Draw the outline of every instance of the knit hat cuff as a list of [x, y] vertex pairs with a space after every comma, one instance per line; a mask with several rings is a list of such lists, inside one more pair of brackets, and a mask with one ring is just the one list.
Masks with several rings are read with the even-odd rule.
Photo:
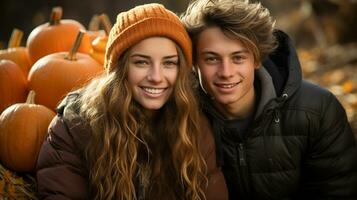
[[[171, 20], [166, 19], [168, 18], [150, 17], [137, 22], [129, 26], [119, 35], [112, 42], [108, 42], [107, 50], [106, 55], [104, 67], [110, 70], [117, 64], [118, 60], [122, 53], [132, 46], [144, 39], [151, 37], [158, 36], [166, 37], [176, 42], [182, 49], [188, 65], [188, 67], [192, 67], [192, 46], [191, 41], [186, 31], [182, 24], [175, 23]], [[125, 40], [120, 40], [117, 38], [125, 38]], [[156, 47], [160, 49], [160, 46]]]

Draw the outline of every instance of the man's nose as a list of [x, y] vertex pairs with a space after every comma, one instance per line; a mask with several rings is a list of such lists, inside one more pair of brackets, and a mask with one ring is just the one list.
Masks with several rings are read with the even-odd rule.
[[223, 59], [221, 63], [220, 69], [218, 74], [220, 77], [224, 77], [225, 78], [233, 76], [233, 66], [230, 60], [228, 59]]

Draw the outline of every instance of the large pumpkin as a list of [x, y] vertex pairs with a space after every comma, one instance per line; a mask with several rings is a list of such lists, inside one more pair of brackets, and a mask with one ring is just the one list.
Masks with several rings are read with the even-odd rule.
[[23, 47], [20, 46], [23, 35], [22, 31], [18, 29], [14, 29], [11, 36], [10, 41], [9, 39], [8, 49], [2, 50], [0, 50], [0, 60], [5, 59], [10, 60], [16, 63], [21, 69], [26, 77], [27, 77], [29, 71], [31, 66], [30, 58], [29, 57], [27, 48]]
[[[78, 22], [74, 20], [68, 19], [62, 19], [62, 9], [59, 7], [55, 7], [52, 11], [50, 22], [40, 25], [33, 30], [30, 34], [27, 41], [27, 45], [31, 62], [34, 63], [39, 59], [44, 56], [52, 53], [65, 51], [69, 51], [74, 41], [79, 30], [85, 30], [84, 26]], [[78, 52], [89, 53], [91, 48], [90, 39], [88, 35], [84, 35], [80, 46]]]
[[55, 114], [53, 111], [45, 107], [45, 106], [33, 104], [34, 93], [30, 92], [28, 100], [26, 103], [21, 103], [15, 104], [7, 108], [0, 116], [0, 159], [3, 165], [12, 170], [19, 172], [29, 172], [34, 170], [40, 149], [46, 136], [48, 127]]
[[[76, 53], [76, 48], [73, 48], [71, 52], [61, 52], [48, 55], [42, 58], [35, 63], [31, 69], [28, 76], [29, 86], [30, 89], [36, 91], [36, 102], [54, 110], [62, 98], [69, 92], [84, 85], [88, 81], [95, 76], [103, 72], [103, 66], [102, 66], [87, 54], [80, 53]], [[77, 39], [75, 47], [78, 46], [79, 43]], [[79, 36], [85, 34], [80, 32]]]
[[25, 102], [27, 93], [27, 79], [26, 79], [18, 65], [12, 61], [8, 60], [0, 60], [0, 113], [5, 109], [11, 105], [16, 103], [20, 103]]

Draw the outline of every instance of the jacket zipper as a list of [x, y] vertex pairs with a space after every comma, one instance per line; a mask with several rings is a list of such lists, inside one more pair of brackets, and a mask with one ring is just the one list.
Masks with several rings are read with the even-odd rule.
[[238, 152], [238, 161], [239, 159], [238, 166], [238, 173], [240, 177], [239, 178], [241, 182], [241, 191], [244, 198], [242, 199], [249, 199], [250, 193], [249, 175], [248, 170], [246, 155], [246, 149], [245, 144], [241, 142], [236, 145], [236, 148]]
[[242, 166], [247, 166], [246, 159], [245, 145], [243, 143], [239, 143], [238, 145], [239, 159], [239, 164], [242, 168]]

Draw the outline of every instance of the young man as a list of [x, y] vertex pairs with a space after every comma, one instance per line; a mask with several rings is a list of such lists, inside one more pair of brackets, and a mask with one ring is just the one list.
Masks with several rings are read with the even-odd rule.
[[201, 87], [200, 96], [203, 109], [210, 120], [215, 133], [218, 160], [218, 164], [222, 167], [229, 190], [230, 199], [357, 199], [357, 149], [355, 140], [344, 110], [334, 95], [322, 88], [302, 80], [302, 76], [299, 61], [294, 48], [288, 36], [282, 32], [274, 29], [274, 23], [268, 10], [259, 4], [241, 0], [199, 0], [191, 3], [186, 11], [181, 17], [193, 40], [195, 64]]

